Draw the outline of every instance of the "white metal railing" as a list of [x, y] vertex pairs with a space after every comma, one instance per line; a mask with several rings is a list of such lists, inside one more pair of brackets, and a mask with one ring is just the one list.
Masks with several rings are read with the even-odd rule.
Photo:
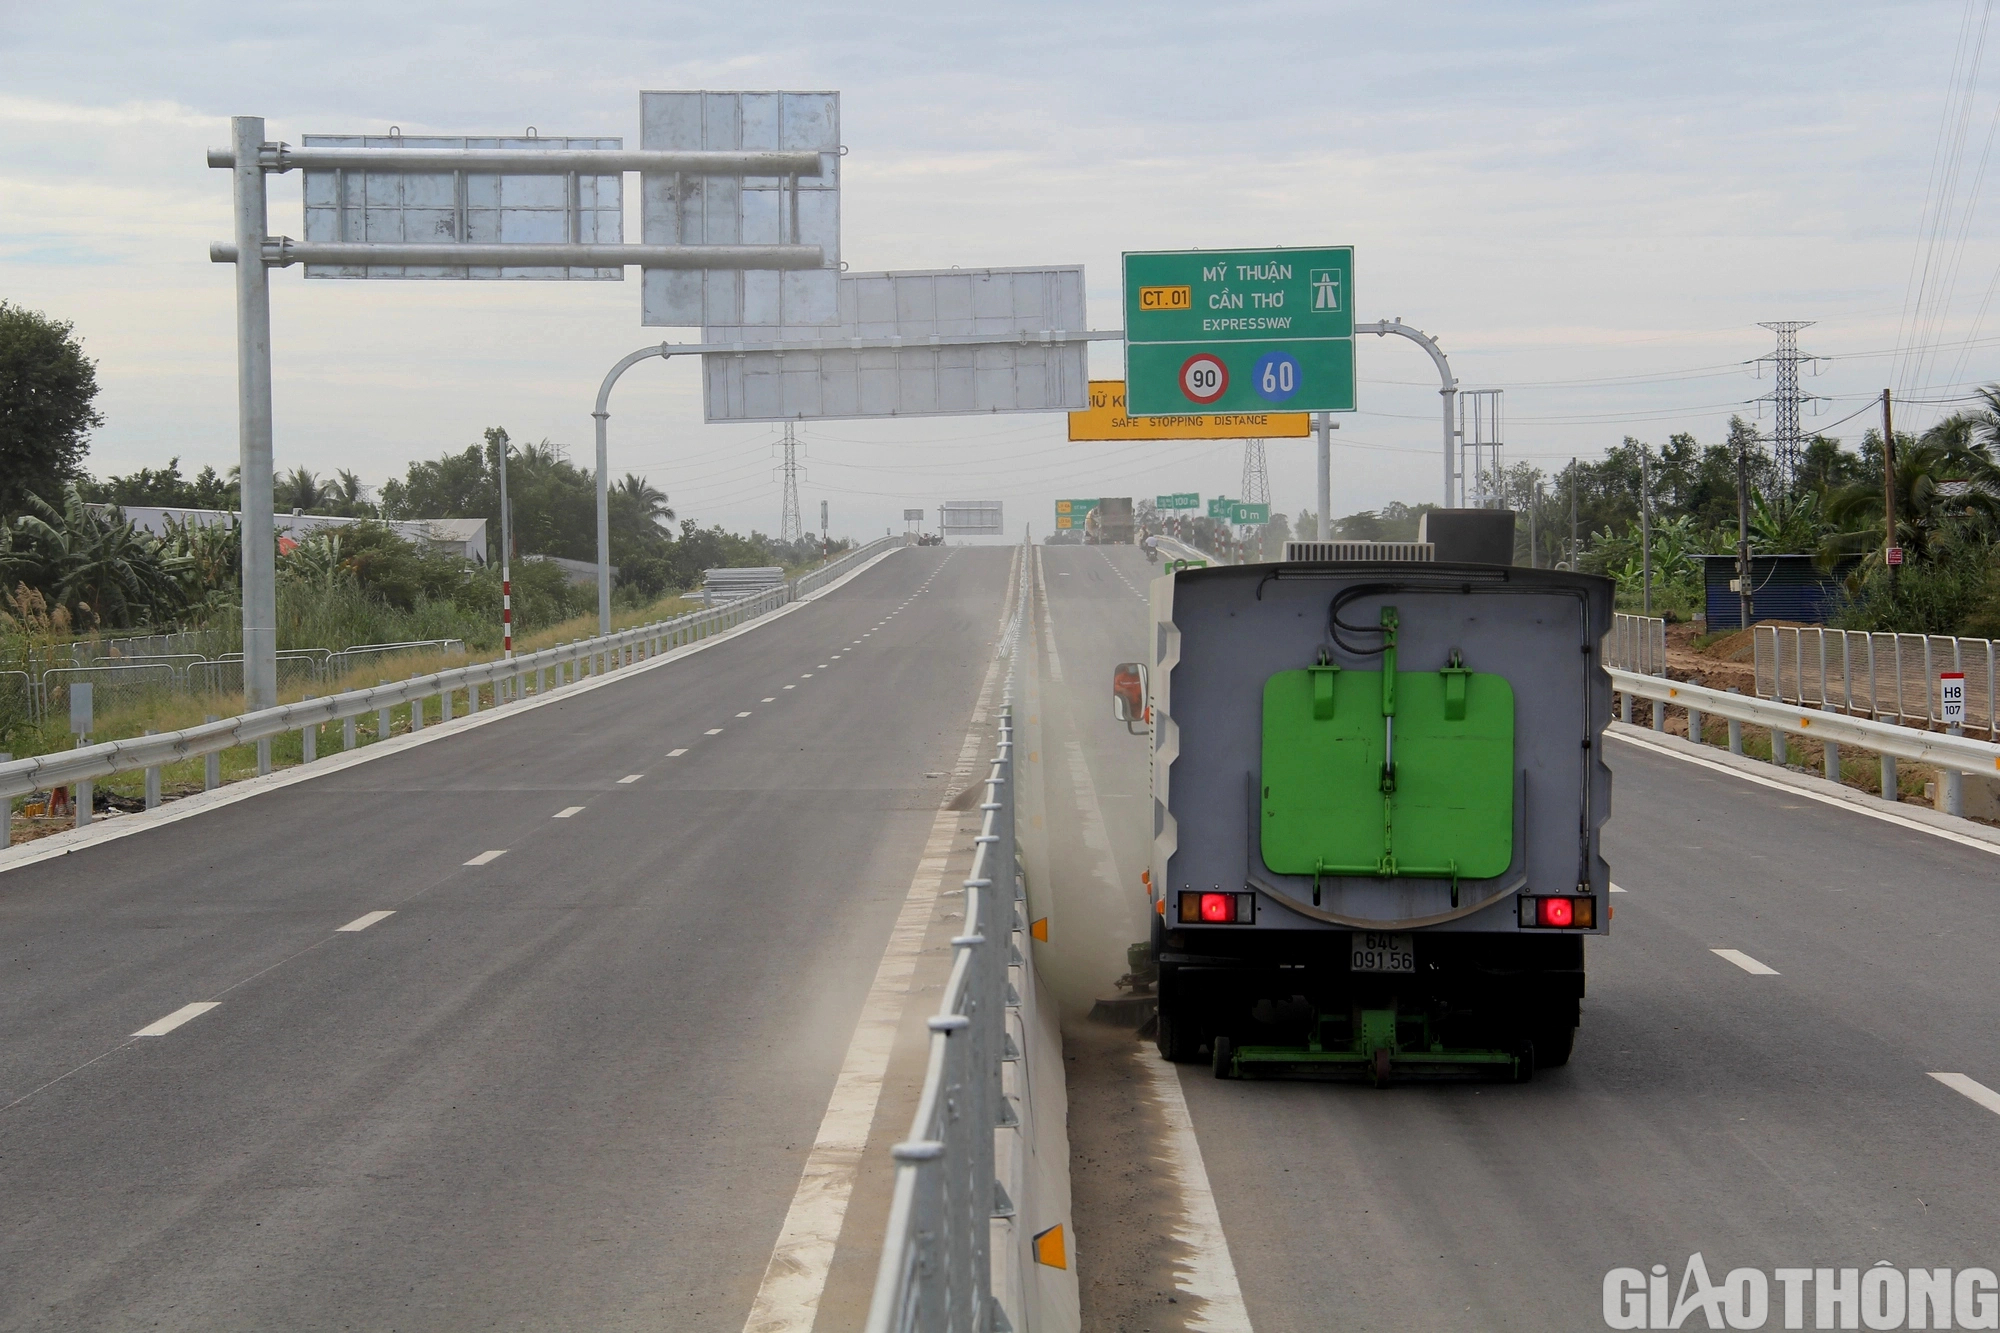
[[[382, 720], [396, 706], [410, 704], [413, 731], [424, 725], [427, 700], [438, 697], [443, 720], [451, 720], [454, 697], [463, 692], [468, 713], [479, 710], [482, 688], [491, 687], [493, 707], [644, 660], [767, 614], [839, 577], [863, 560], [903, 542], [885, 537], [794, 582], [728, 604], [507, 659], [497, 659], [322, 698], [313, 698], [174, 731], [93, 744], [0, 764], [0, 800], [80, 784], [75, 807], [78, 825], [90, 822], [90, 784], [95, 778], [148, 769], [147, 807], [158, 804], [157, 769], [166, 764], [260, 742], [288, 732], [301, 731], [306, 762], [315, 759], [320, 725], [349, 721], [374, 712]], [[352, 725], [343, 728], [343, 749], [355, 749], [359, 739]], [[205, 785], [220, 785], [219, 767], [211, 761]], [[268, 754], [260, 749], [260, 770], [268, 768]]]
[[[1943, 794], [1946, 813], [1963, 814], [1961, 774], [2000, 777], [2000, 744], [1945, 732], [1923, 730], [1823, 708], [1797, 705], [1611, 668], [1612, 688], [1626, 696], [1654, 701], [1654, 729], [1663, 730], [1666, 706], [1680, 706], [1690, 714], [1690, 739], [1701, 740], [1701, 718], [1713, 715], [1731, 722], [1730, 751], [1742, 754], [1741, 724], [1765, 727], [1771, 732], [1773, 762], [1787, 763], [1786, 735], [1810, 737], [1824, 743], [1827, 776], [1838, 778], [1841, 746], [1852, 746], [1882, 756], [1882, 795], [1896, 799], [1895, 761], [1902, 760], [1934, 766], [1945, 779]], [[1620, 714], [1630, 721], [1629, 703]]]
[[1604, 661], [1607, 666], [1648, 675], [1663, 676], [1667, 669], [1664, 619], [1619, 613], [1614, 615], [1612, 631], [1605, 642]]
[[[1009, 1096], [1008, 1083], [1026, 1091], [1019, 1074], [1010, 1079], [1005, 1066], [1020, 1069], [1032, 1037], [1022, 1013], [1024, 995], [1032, 997], [1034, 982], [1023, 914], [1027, 903], [1017, 857], [1014, 717], [1019, 638], [1030, 581], [1025, 547], [1017, 599], [1002, 644], [1009, 661], [994, 753], [985, 782], [983, 816], [970, 877], [965, 880], [964, 934], [953, 939], [953, 963], [938, 1012], [929, 1019], [929, 1059], [909, 1137], [891, 1149], [896, 1165], [890, 1213], [867, 1322], [866, 1333], [975, 1333], [1031, 1326], [1026, 1270], [1031, 1238], [1021, 1233], [1016, 1195], [1026, 1191], [1025, 1174], [1016, 1171], [1012, 1194], [996, 1172], [996, 1134], [1022, 1134], [1026, 1097]], [[1014, 1238], [994, 1248], [995, 1219], [1015, 1221]], [[1018, 1165], [1027, 1155], [1017, 1150], [1004, 1155]]]
[[1963, 672], [1965, 679], [1965, 728], [2000, 741], [2000, 717], [1995, 717], [1996, 675], [2000, 660], [1993, 640], [1917, 634], [1871, 633], [1823, 628], [1755, 625], [1755, 689], [1761, 697], [1783, 702], [1832, 706], [1843, 712], [1924, 727], [1943, 726], [1937, 678], [1944, 671]]

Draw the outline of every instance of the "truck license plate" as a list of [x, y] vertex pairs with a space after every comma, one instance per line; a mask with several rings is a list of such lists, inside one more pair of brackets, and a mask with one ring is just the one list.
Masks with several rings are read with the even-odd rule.
[[1351, 970], [1357, 972], [1396, 973], [1414, 973], [1413, 935], [1406, 933], [1372, 933], [1358, 932], [1352, 936], [1351, 953]]

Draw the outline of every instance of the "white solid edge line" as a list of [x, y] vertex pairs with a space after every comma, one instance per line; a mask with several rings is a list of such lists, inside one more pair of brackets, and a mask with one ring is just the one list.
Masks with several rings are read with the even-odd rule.
[[134, 1037], [153, 1037], [165, 1035], [194, 1018], [218, 1006], [218, 1002], [194, 1002], [181, 1008], [131, 1034]]
[[670, 750], [665, 757], [678, 757], [687, 753], [687, 747], [683, 747]]
[[551, 818], [564, 819], [570, 818], [584, 811], [585, 806], [569, 806], [553, 814]]
[[1753, 975], [1780, 975], [1776, 970], [1739, 950], [1723, 948], [1714, 948], [1711, 952]]
[[1604, 736], [1635, 745], [1661, 755], [1706, 768], [1755, 784], [1792, 794], [1843, 810], [1861, 814], [1888, 823], [1950, 841], [1991, 854], [2000, 855], [2000, 844], [1969, 836], [1852, 801], [1742, 770], [1631, 735], [1607, 730]]
[[487, 709], [363, 747], [169, 802], [155, 809], [105, 820], [0, 851], [0, 874], [53, 859], [179, 821], [271, 791], [326, 776], [418, 746], [436, 743], [469, 729], [486, 726], [643, 675], [765, 627], [840, 588], [887, 557], [908, 548], [892, 547], [822, 588], [768, 614], [605, 675], [566, 685], [558, 690]]
[[394, 909], [372, 911], [338, 928], [336, 932], [359, 932], [395, 914]]
[[630, 774], [617, 780], [620, 785], [635, 783], [643, 779], [644, 774]]
[[1989, 1111], [2000, 1114], [2000, 1094], [1962, 1073], [1930, 1072], [1930, 1077], [1953, 1089]]
[[481, 853], [461, 864], [468, 866], [481, 866], [489, 863], [505, 854], [507, 849], [493, 849]]
[[1174, 1261], [1176, 1288], [1202, 1302], [1196, 1311], [1188, 1315], [1188, 1328], [1216, 1333], [1252, 1333], [1233, 1261], [1180, 1082], [1177, 1066], [1143, 1053], [1138, 1061], [1148, 1077], [1165, 1124], [1157, 1155], [1175, 1179], [1184, 1208], [1173, 1232], [1182, 1249]]
[[[745, 1333], [808, 1333], [813, 1328], [880, 1097], [912, 979], [949, 862], [959, 814], [947, 809], [936, 812], [931, 832], [858, 1019], [831, 1096], [745, 1324]], [[976, 702], [965, 745], [970, 750], [982, 733], [1000, 675], [997, 657], [989, 666]]]

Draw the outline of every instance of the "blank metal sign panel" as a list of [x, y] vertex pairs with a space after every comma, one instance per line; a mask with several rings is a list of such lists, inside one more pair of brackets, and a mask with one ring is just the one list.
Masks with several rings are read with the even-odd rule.
[[[838, 282], [838, 328], [721, 326], [704, 329], [704, 344], [741, 344], [744, 350], [704, 355], [705, 419], [718, 421], [876, 417], [1071, 410], [1087, 401], [1086, 344], [1047, 341], [1047, 335], [1086, 330], [1082, 266], [1058, 268], [970, 269], [842, 274]], [[757, 343], [818, 340], [829, 343], [824, 349], [778, 353], [756, 351]], [[843, 340], [902, 338], [909, 346], [861, 350], [832, 346]], [[928, 339], [971, 335], [1007, 340], [979, 345], [929, 344]]]
[[822, 155], [819, 177], [730, 177], [646, 173], [641, 179], [641, 240], [648, 244], [802, 244], [822, 247], [826, 267], [811, 271], [647, 270], [642, 277], [642, 324], [649, 326], [780, 325], [827, 326], [837, 320], [836, 282], [840, 260], [839, 95], [835, 92], [727, 92], [655, 91], [641, 93], [642, 149], [663, 151], [816, 150]]
[[[304, 171], [304, 239], [315, 242], [622, 244], [622, 176], [557, 172], [525, 175], [460, 172], [380, 172], [339, 169]], [[307, 265], [307, 278], [623, 280], [621, 267], [393, 265]], [[623, 148], [618, 137], [305, 135], [307, 147], [575, 150]]]
[[1003, 501], [947, 501], [941, 508], [941, 534], [949, 536], [1003, 536]]

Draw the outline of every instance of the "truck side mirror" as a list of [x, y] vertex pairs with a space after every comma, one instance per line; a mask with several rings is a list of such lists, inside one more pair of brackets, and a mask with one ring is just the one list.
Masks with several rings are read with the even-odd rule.
[[1127, 724], [1129, 730], [1137, 734], [1143, 734], [1135, 722], [1151, 722], [1147, 701], [1149, 696], [1148, 668], [1143, 664], [1136, 662], [1119, 663], [1114, 669], [1112, 684], [1114, 718]]

